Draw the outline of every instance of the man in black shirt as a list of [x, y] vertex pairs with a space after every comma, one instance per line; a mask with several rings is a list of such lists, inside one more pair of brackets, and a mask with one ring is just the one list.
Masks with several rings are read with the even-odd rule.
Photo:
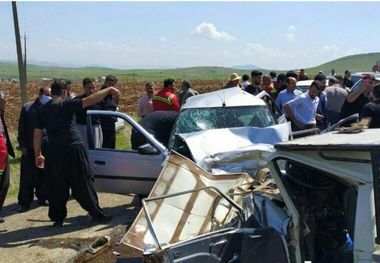
[[[108, 116], [100, 116], [101, 125], [103, 136], [103, 143], [102, 147], [104, 148], [115, 149], [116, 137], [115, 123], [117, 120], [117, 118]], [[119, 103], [119, 98], [113, 96], [109, 93], [99, 104], [102, 110], [116, 111]], [[100, 89], [105, 89], [109, 87], [116, 87], [118, 80], [114, 75], [107, 75], [104, 84]]]
[[39, 109], [37, 117], [37, 123], [34, 132], [33, 146], [35, 154], [35, 163], [37, 167], [44, 168], [45, 164], [45, 158], [41, 153], [41, 144], [43, 128], [47, 130], [49, 142], [48, 153], [46, 161], [49, 177], [48, 176], [49, 196], [49, 218], [53, 221], [55, 226], [62, 226], [64, 220], [67, 215], [66, 203], [69, 197], [69, 189], [71, 188], [72, 195], [79, 203], [93, 218], [94, 222], [104, 222], [109, 221], [110, 217], [105, 216], [103, 210], [99, 207], [97, 194], [94, 188], [94, 180], [88, 158], [88, 150], [84, 147], [82, 139], [75, 120], [75, 113], [98, 102], [108, 95], [119, 96], [119, 91], [112, 87], [107, 88], [82, 99], [77, 99], [67, 100], [65, 90], [64, 84], [62, 80], [55, 80], [51, 86], [51, 92], [53, 99], [48, 102]]
[[[361, 119], [361, 114], [363, 110], [363, 107], [370, 101], [369, 96], [370, 96], [370, 92], [373, 86], [374, 77], [370, 75], [364, 75], [362, 81], [362, 86], [357, 90], [350, 92], [347, 97], [342, 107], [340, 115], [340, 119], [342, 119], [352, 115], [352, 114], [359, 113]], [[345, 126], [349, 126], [350, 124], [354, 122], [355, 121], [351, 121], [344, 124]]]
[[377, 84], [373, 89], [372, 93], [373, 99], [373, 101], [365, 105], [363, 110], [361, 123], [365, 124], [370, 128], [380, 128], [380, 84]]
[[245, 89], [245, 91], [253, 95], [256, 95], [262, 91], [261, 83], [262, 73], [262, 72], [257, 70], [253, 70], [251, 73], [251, 76], [252, 84], [247, 86]]
[[[19, 212], [25, 212], [30, 209], [30, 205], [34, 198], [34, 194], [36, 195], [39, 204], [44, 206], [48, 205], [47, 200], [47, 193], [45, 169], [40, 169], [35, 166], [35, 159], [33, 147], [33, 134], [37, 119], [37, 112], [40, 107], [51, 99], [50, 94], [50, 87], [47, 86], [40, 89], [38, 98], [33, 101], [28, 102], [23, 105], [20, 113], [18, 125], [18, 137], [17, 137], [22, 155], [20, 165], [20, 184], [18, 196], [18, 202], [20, 206]], [[44, 131], [42, 139], [42, 151], [45, 155], [47, 144], [47, 133]]]
[[[97, 148], [101, 148], [103, 139], [102, 130], [100, 125], [100, 121], [99, 117], [91, 117], [91, 137], [93, 141], [89, 142], [87, 127], [87, 110], [100, 110], [101, 108], [100, 104], [98, 103], [76, 112], [76, 121], [83, 140], [84, 145], [89, 149], [89, 143], [91, 143], [91, 146]], [[89, 96], [97, 91], [96, 86], [95, 79], [91, 78], [86, 78], [82, 81], [84, 92], [82, 95], [76, 96], [77, 99], [82, 99]]]
[[346, 87], [351, 88], [353, 85], [354, 84], [351, 79], [351, 74], [347, 69], [344, 73], [343, 86], [344, 87]]
[[[179, 114], [178, 112], [174, 111], [156, 111], [149, 114], [142, 119], [139, 123], [146, 131], [150, 133], [160, 142], [166, 147], [168, 146], [168, 141], [169, 141], [172, 128]], [[144, 136], [136, 130], [132, 130], [131, 139], [132, 149], [137, 150], [138, 147], [146, 143], [147, 143]]]

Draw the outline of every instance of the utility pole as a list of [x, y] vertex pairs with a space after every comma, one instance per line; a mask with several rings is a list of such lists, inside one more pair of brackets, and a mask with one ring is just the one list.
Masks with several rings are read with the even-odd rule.
[[[19, 75], [20, 87], [20, 91], [21, 103], [22, 105], [27, 102], [26, 83], [26, 58], [25, 60], [25, 64], [24, 64], [22, 55], [22, 51], [20, 38], [19, 27], [18, 19], [16, 2], [12, 0], [12, 7], [14, 24], [16, 43], [17, 53], [18, 63]], [[25, 45], [25, 49], [26, 51], [26, 47]], [[26, 57], [26, 52], [25, 55]]]

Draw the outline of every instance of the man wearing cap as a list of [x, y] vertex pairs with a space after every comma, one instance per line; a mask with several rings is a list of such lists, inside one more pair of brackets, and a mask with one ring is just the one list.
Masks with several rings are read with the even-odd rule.
[[252, 84], [247, 86], [245, 90], [247, 92], [253, 95], [256, 95], [262, 91], [261, 82], [262, 72], [257, 70], [253, 70], [251, 73], [251, 76]]
[[180, 103], [178, 98], [175, 94], [175, 80], [170, 78], [164, 80], [164, 87], [155, 94], [152, 99], [153, 107], [153, 111], [180, 111]]
[[308, 92], [303, 94], [300, 96], [290, 101], [284, 105], [284, 110], [287, 116], [291, 121], [292, 126], [292, 130], [295, 131], [307, 129], [312, 128], [316, 126], [316, 118], [320, 118], [321, 116], [317, 114], [317, 111], [319, 100], [318, 96], [322, 88], [322, 83], [319, 81], [313, 81], [310, 87]]
[[[103, 142], [102, 147], [104, 148], [115, 149], [116, 143], [116, 136], [115, 123], [118, 119], [116, 117], [108, 116], [100, 116], [100, 120], [103, 137]], [[112, 94], [108, 94], [103, 100], [99, 102], [100, 107], [102, 110], [115, 111], [117, 110], [119, 101], [119, 96], [113, 96]], [[114, 75], [107, 75], [104, 83], [100, 90], [106, 89], [110, 87], [116, 87], [118, 80]]]
[[[367, 74], [363, 76], [362, 81], [362, 86], [358, 89], [350, 92], [346, 98], [345, 102], [343, 104], [340, 115], [340, 119], [342, 119], [352, 115], [352, 114], [359, 113], [360, 119], [361, 117], [362, 111], [365, 105], [369, 102], [370, 102], [370, 93], [372, 89], [374, 80], [375, 80], [373, 75], [371, 75]], [[355, 121], [349, 121], [351, 122], [347, 122], [343, 125], [348, 126]]]
[[223, 88], [224, 89], [236, 87], [241, 88], [240, 85], [242, 77], [241, 77], [236, 73], [232, 73], [229, 78], [228, 81]]

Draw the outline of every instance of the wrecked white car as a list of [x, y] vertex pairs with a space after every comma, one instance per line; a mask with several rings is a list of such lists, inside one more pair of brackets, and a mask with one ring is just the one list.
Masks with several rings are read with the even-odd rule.
[[[101, 115], [111, 116], [124, 121], [124, 127], [116, 137], [118, 148], [114, 149], [102, 148], [96, 148], [90, 145], [89, 155], [95, 178], [95, 184], [98, 191], [121, 193], [127, 193], [148, 194], [157, 178], [170, 151], [175, 150], [194, 161], [203, 168], [213, 173], [236, 172], [247, 172], [254, 174], [256, 170], [267, 163], [263, 160], [267, 154], [274, 151], [273, 144], [280, 141], [288, 140], [291, 132], [289, 124], [270, 101], [270, 97], [262, 93], [257, 96], [253, 96], [238, 88], [231, 88], [190, 97], [183, 106], [173, 129], [168, 149], [161, 144], [128, 115], [119, 112], [101, 111], [88, 111], [88, 129], [91, 129], [91, 120], [90, 116]], [[141, 133], [145, 138], [148, 144], [135, 150], [131, 149], [130, 134], [132, 129]]]
[[276, 151], [268, 157], [270, 172], [272, 179], [261, 181], [260, 175], [253, 178], [244, 174], [216, 176], [208, 173], [187, 159], [174, 153], [169, 159], [149, 197], [143, 201], [144, 208], [121, 242], [144, 252], [145, 257], [157, 262], [242, 262], [324, 262], [379, 262], [378, 244], [380, 244], [380, 142], [378, 129], [370, 129], [356, 134], [345, 134], [334, 132], [307, 137], [275, 145]]

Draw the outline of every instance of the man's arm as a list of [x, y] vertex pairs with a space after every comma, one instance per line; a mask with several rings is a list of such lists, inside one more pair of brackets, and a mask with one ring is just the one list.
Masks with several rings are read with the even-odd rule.
[[359, 125], [364, 126], [365, 126], [369, 127], [372, 121], [372, 117], [363, 117], [359, 123]]
[[22, 155], [26, 155], [27, 153], [27, 114], [26, 110], [25, 105], [23, 105], [19, 116], [18, 129], [18, 135], [17, 139], [19, 143], [22, 154]]
[[117, 98], [118, 97], [120, 93], [116, 88], [112, 87], [108, 87], [108, 88], [103, 89], [89, 96], [82, 99], [82, 108], [85, 108], [95, 104], [100, 101], [109, 94], [113, 94], [111, 95]]
[[34, 129], [33, 142], [33, 147], [35, 155], [35, 163], [36, 167], [40, 168], [44, 168], [44, 161], [45, 159], [41, 152], [41, 147], [43, 131], [44, 130], [36, 128]]
[[360, 89], [350, 92], [347, 97], [347, 101], [350, 103], [351, 103], [357, 99], [365, 90], [365, 88], [363, 84], [362, 87]]
[[172, 99], [172, 101], [173, 107], [175, 111], [179, 112], [181, 107], [180, 104], [179, 100], [177, 96], [174, 96]]
[[287, 103], [283, 105], [283, 107], [287, 117], [291, 119], [296, 126], [300, 129], [304, 129], [305, 127], [302, 123], [298, 121], [294, 115], [288, 103]]

